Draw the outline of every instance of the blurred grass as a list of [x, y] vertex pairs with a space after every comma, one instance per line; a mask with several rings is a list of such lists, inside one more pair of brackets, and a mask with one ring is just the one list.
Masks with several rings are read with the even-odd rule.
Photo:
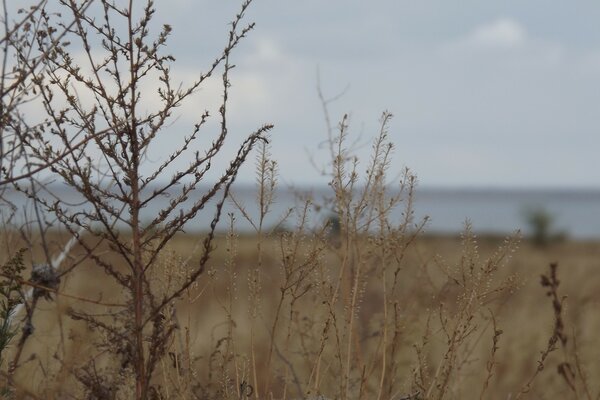
[[[540, 275], [546, 272], [549, 263], [556, 262], [560, 265], [561, 293], [568, 295], [565, 320], [568, 334], [576, 333], [578, 353], [594, 388], [598, 385], [600, 350], [597, 345], [600, 328], [600, 296], [597, 289], [600, 285], [600, 243], [592, 241], [564, 241], [542, 249], [533, 242], [522, 241], [520, 247], [495, 279], [501, 280], [511, 276], [516, 276], [517, 289], [501, 295], [494, 313], [498, 328], [504, 331], [499, 339], [495, 370], [487, 393], [493, 398], [510, 398], [511, 393], [518, 392], [537, 367], [540, 352], [546, 347], [553, 325], [552, 309], [539, 283]], [[26, 346], [24, 359], [30, 359], [17, 373], [16, 380], [24, 386], [49, 398], [57, 398], [73, 381], [72, 370], [79, 362], [96, 353], [95, 332], [80, 322], [71, 320], [66, 314], [70, 306], [96, 314], [108, 313], [109, 308], [59, 295], [52, 301], [43, 301], [34, 318], [35, 334]], [[408, 392], [415, 359], [414, 345], [420, 341], [428, 320], [441, 303], [450, 310], [458, 303], [456, 289], [440, 266], [456, 263], [463, 257], [460, 237], [442, 236], [421, 236], [407, 250], [401, 273], [402, 277], [398, 301], [402, 302], [403, 321], [398, 373]], [[171, 350], [172, 354], [183, 354], [185, 347], [197, 365], [193, 372], [200, 377], [206, 377], [215, 372], [210, 362], [221, 338], [226, 337], [227, 319], [224, 305], [227, 301], [229, 281], [226, 264], [232, 261], [226, 238], [218, 237], [210, 268], [177, 307], [179, 329]], [[234, 271], [237, 288], [233, 294], [232, 317], [235, 322], [236, 352], [247, 361], [251, 353], [248, 279], [250, 272], [256, 268], [258, 253], [255, 236], [239, 234], [235, 241], [235, 253], [230, 271]], [[254, 344], [259, 364], [263, 363], [269, 340], [269, 326], [280, 291], [281, 273], [280, 241], [276, 236], [263, 240], [262, 249], [260, 316], [256, 321]], [[61, 291], [67, 295], [82, 297], [99, 302], [124, 302], [123, 294], [115, 290], [109, 278], [87, 261], [61, 283]], [[478, 340], [473, 341], [463, 370], [459, 371], [452, 386], [451, 398], [469, 399], [478, 397], [481, 384], [485, 377], [485, 368], [469, 368], [470, 363], [484, 365], [491, 348], [491, 326], [485, 326]], [[559, 352], [553, 352], [527, 398], [567, 398], [570, 394], [555, 373], [560, 360]], [[360, 340], [367, 343], [377, 330], [375, 315], [381, 312], [382, 297], [378, 287], [367, 285], [358, 311]], [[165, 284], [188, 256], [194, 261], [193, 247], [202, 238], [198, 235], [180, 235], [171, 244], [157, 284]], [[479, 256], [483, 259], [493, 254], [505, 238], [482, 237], [477, 239]], [[432, 365], [443, 355], [443, 337], [433, 332], [428, 358]], [[294, 364], [303, 364], [303, 358], [291, 359], [286, 360]], [[327, 253], [323, 257], [324, 265], [332, 255]], [[110, 249], [102, 249], [108, 258]], [[309, 315], [313, 310], [302, 310]], [[103, 366], [100, 357], [97, 366]]]

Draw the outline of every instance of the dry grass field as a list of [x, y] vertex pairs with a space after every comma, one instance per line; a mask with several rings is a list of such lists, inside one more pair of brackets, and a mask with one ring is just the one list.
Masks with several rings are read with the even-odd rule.
[[[331, 238], [325, 243], [310, 234], [298, 239], [284, 233], [263, 238], [231, 235], [218, 238], [209, 269], [164, 320], [176, 330], [157, 376], [162, 398], [255, 398], [300, 398], [320, 394], [328, 398], [387, 398], [510, 399], [519, 398], [542, 399], [585, 398], [598, 392], [600, 350], [597, 345], [600, 322], [598, 294], [600, 243], [563, 241], [540, 249], [523, 240], [509, 250], [497, 250], [506, 244], [504, 239], [483, 237], [472, 242], [456, 237], [418, 236], [405, 250], [401, 262], [393, 261], [398, 284], [392, 297], [391, 279], [384, 295], [378, 255], [364, 255], [361, 277], [343, 275], [338, 302], [331, 305], [331, 286], [338, 280], [341, 264], [339, 249], [344, 246]], [[109, 364], [117, 362], [104, 354], [101, 333], [67, 315], [72, 308], [106, 316], [107, 324], [118, 309], [101, 303], [124, 303], [126, 299], [109, 278], [90, 262], [84, 262], [60, 284], [60, 294], [41, 302], [33, 320], [35, 332], [23, 350], [22, 360], [27, 360], [14, 377], [18, 387], [41, 398], [80, 398], [73, 372], [94, 358], [98, 378], [127, 386], [128, 375], [114, 376]], [[151, 284], [166, 287], [185, 274], [185, 260], [194, 261], [198, 235], [180, 235], [172, 242]], [[567, 342], [549, 353], [538, 373], [539, 362], [556, 328], [552, 302], [540, 284], [540, 276], [548, 273], [550, 262], [559, 263], [559, 296], [566, 296], [562, 316]], [[500, 267], [493, 273], [462, 278], [473, 262], [474, 271], [486, 269], [489, 258]], [[479, 284], [477, 304], [468, 304], [467, 296]], [[354, 304], [353, 279], [359, 280]], [[367, 249], [374, 238], [362, 238]], [[132, 394], [121, 391], [117, 398], [127, 398]], [[354, 319], [350, 328], [350, 309]]]

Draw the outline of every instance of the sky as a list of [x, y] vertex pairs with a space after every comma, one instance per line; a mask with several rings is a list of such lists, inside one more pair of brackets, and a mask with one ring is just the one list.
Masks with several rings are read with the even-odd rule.
[[[254, 0], [244, 20], [257, 25], [231, 56], [236, 66], [231, 76], [230, 135], [226, 152], [233, 154], [235, 144], [264, 123], [274, 123], [270, 149], [278, 164], [281, 183], [308, 186], [329, 182], [318, 169], [328, 164], [323, 142], [326, 137], [326, 124], [317, 91], [318, 76], [325, 97], [341, 96], [329, 105], [330, 118], [336, 122], [347, 112], [350, 117], [350, 131], [357, 142], [354, 150], [366, 169], [371, 141], [378, 132], [380, 116], [386, 109], [394, 115], [388, 133], [396, 147], [390, 172], [392, 177], [408, 166], [418, 177], [421, 185], [439, 187], [600, 188], [600, 2], [582, 0], [575, 2], [540, 0], [479, 1], [415, 0], [306, 0], [300, 1]], [[174, 79], [189, 82], [208, 67], [227, 41], [228, 24], [239, 8], [239, 0], [157, 0], [156, 25], [171, 24], [174, 29], [167, 49], [177, 60], [172, 69]], [[168, 145], [185, 134], [180, 126], [191, 126], [205, 107], [214, 113], [220, 93], [218, 77], [209, 82], [190, 103], [180, 108], [177, 123], [150, 156], [150, 165], [164, 159]], [[253, 161], [240, 172], [239, 181], [254, 181]], [[214, 169], [225, 168], [229, 156], [224, 154]], [[154, 95], [149, 85], [147, 100], [150, 106]]]

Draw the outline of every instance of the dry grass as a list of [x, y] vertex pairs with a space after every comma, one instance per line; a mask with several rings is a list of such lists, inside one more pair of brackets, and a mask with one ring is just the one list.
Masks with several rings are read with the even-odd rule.
[[[388, 330], [387, 363], [395, 363], [393, 375], [388, 377], [393, 392], [381, 396], [395, 399], [427, 389], [434, 376], [446, 373], [450, 361], [455, 365], [447, 381], [438, 379], [436, 385], [445, 383], [443, 396], [433, 396], [441, 387], [414, 398], [515, 398], [536, 370], [538, 360], [552, 334], [554, 323], [552, 307], [539, 283], [540, 275], [546, 273], [548, 263], [556, 261], [561, 267], [561, 292], [569, 295], [563, 316], [566, 336], [577, 334], [578, 359], [586, 372], [591, 390], [597, 391], [598, 364], [597, 333], [600, 328], [595, 292], [600, 280], [595, 272], [600, 254], [600, 246], [593, 242], [565, 242], [543, 250], [524, 241], [499, 275], [486, 283], [486, 287], [506, 285], [506, 278], [518, 276], [510, 292], [500, 294], [468, 315], [474, 320], [456, 318], [464, 309], [464, 290], [447, 275], [444, 265], [459, 266], [465, 257], [460, 238], [423, 236], [417, 239], [406, 253], [400, 273], [401, 288], [397, 297], [398, 326]], [[319, 281], [337, 273], [333, 251], [327, 248], [319, 256], [319, 263], [306, 278], [315, 286], [292, 304], [294, 297], [281, 289], [287, 281], [282, 265], [282, 247], [286, 238], [270, 237], [263, 239], [260, 278], [255, 277], [259, 253], [256, 236], [241, 236], [235, 238], [219, 237], [210, 270], [177, 306], [177, 332], [158, 376], [165, 398], [202, 398], [210, 393], [217, 398], [239, 398], [238, 389], [245, 382], [248, 391], [261, 391], [260, 398], [300, 398], [310, 391], [334, 398], [341, 397], [343, 372], [347, 355], [341, 328], [347, 317], [343, 308], [339, 309], [327, 332], [323, 332], [330, 313], [327, 287], [318, 287]], [[44, 398], [58, 398], [65, 393], [78, 393], [70, 371], [97, 352], [94, 343], [97, 335], [83, 324], [67, 318], [65, 310], [72, 305], [96, 313], [106, 312], [107, 308], [59, 295], [52, 301], [43, 301], [34, 320], [35, 335], [25, 348], [27, 364], [18, 371], [15, 381]], [[361, 370], [352, 371], [348, 398], [375, 398], [381, 380], [384, 313], [382, 293], [368, 278], [361, 291], [361, 302], [355, 309], [357, 324], [351, 346]], [[111, 283], [89, 263], [81, 266], [60, 289], [66, 294], [101, 301], [117, 302], [121, 294], [106, 289]], [[552, 351], [524, 398], [574, 398], [571, 390], [556, 371], [564, 357], [560, 351]], [[171, 254], [162, 264], [161, 285], [180, 273], [178, 261], [189, 256], [197, 237], [181, 235], [171, 244]], [[449, 354], [448, 331], [454, 332], [456, 320], [474, 331]], [[492, 258], [503, 241], [492, 237], [478, 240], [479, 259]], [[313, 238], [306, 236], [301, 245], [301, 262], [311, 259], [314, 248]], [[315, 358], [326, 340], [319, 372], [315, 370]], [[279, 319], [274, 340], [270, 339], [277, 314]], [[389, 346], [395, 334], [399, 335], [394, 352]], [[261, 390], [269, 382], [269, 396]], [[282, 292], [285, 299], [278, 313]], [[495, 335], [497, 349], [492, 352]]]

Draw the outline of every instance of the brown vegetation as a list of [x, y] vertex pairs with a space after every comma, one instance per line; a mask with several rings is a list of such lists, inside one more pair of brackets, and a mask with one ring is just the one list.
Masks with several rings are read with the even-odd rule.
[[[269, 398], [262, 387], [268, 379], [273, 398], [304, 398], [297, 392], [310, 390], [331, 398], [340, 397], [339, 351], [335, 334], [327, 334], [319, 386], [308, 386], [316, 354], [321, 348], [328, 309], [311, 290], [292, 310], [293, 291], [285, 292], [273, 341], [270, 340], [286, 278], [282, 248], [286, 238], [271, 235], [261, 243], [262, 264], [259, 289], [254, 279], [259, 255], [256, 235], [218, 237], [207, 275], [201, 278], [177, 306], [177, 314], [172, 316], [176, 331], [154, 379], [164, 398], [238, 398], [243, 385], [247, 394], [257, 386], [261, 398]], [[481, 398], [577, 398], [557, 371], [566, 360], [575, 376], [587, 379], [587, 391], [597, 392], [597, 332], [600, 327], [594, 290], [600, 283], [595, 277], [600, 248], [597, 243], [565, 242], [544, 250], [524, 242], [490, 285], [504, 284], [506, 277], [517, 276], [517, 289], [481, 306], [471, 323], [476, 328], [453, 356], [458, 369], [451, 373], [444, 398], [476, 399]], [[396, 399], [419, 392], [424, 385], [417, 374], [441, 372], [450, 347], [440, 319], [440, 311], [456, 319], [464, 300], [462, 288], [439, 267], [442, 261], [457, 268], [464, 258], [461, 238], [421, 236], [407, 250], [399, 277], [402, 286], [398, 298], [400, 320], [398, 332], [390, 329], [386, 363], [395, 364], [395, 372], [387, 377], [392, 393], [381, 397]], [[124, 296], [91, 262], [86, 262], [67, 279], [50, 301], [43, 300], [34, 322], [36, 338], [25, 347], [24, 366], [16, 373], [15, 386], [37, 393], [37, 398], [60, 398], [67, 393], [82, 399], [81, 387], [71, 374], [97, 352], [96, 344], [101, 342], [101, 333], [68, 318], [70, 306], [105, 314], [111, 303], [123, 302]], [[369, 274], [357, 313], [356, 339], [352, 347], [364, 359], [383, 363], [383, 334], [384, 310], [376, 276]], [[559, 296], [569, 293], [563, 311], [563, 333], [568, 337], [566, 350], [556, 339], [539, 372], [538, 363], [554, 334], [553, 307], [540, 284], [540, 275], [547, 275], [549, 261], [558, 261], [562, 277]], [[165, 286], [185, 272], [184, 263], [201, 236], [183, 235], [176, 238], [159, 264], [158, 284]], [[365, 379], [363, 398], [375, 398], [381, 379], [381, 367], [376, 365]], [[495, 253], [502, 240], [482, 237], [478, 242], [479, 258], [485, 259]], [[334, 253], [326, 249], [314, 273], [335, 274]], [[132, 381], [106, 375], [106, 379], [123, 379], [119, 398], [129, 398]], [[308, 257], [314, 246], [307, 235], [301, 252]], [[580, 398], [587, 398], [580, 379], [576, 380]], [[392, 340], [397, 333], [397, 350], [392, 349]], [[100, 362], [96, 367], [99, 374], [106, 370]], [[267, 370], [270, 347], [273, 353]], [[335, 317], [346, 318], [342, 310]], [[348, 398], [358, 397], [354, 391]], [[94, 301], [82, 303], [81, 298]]]

